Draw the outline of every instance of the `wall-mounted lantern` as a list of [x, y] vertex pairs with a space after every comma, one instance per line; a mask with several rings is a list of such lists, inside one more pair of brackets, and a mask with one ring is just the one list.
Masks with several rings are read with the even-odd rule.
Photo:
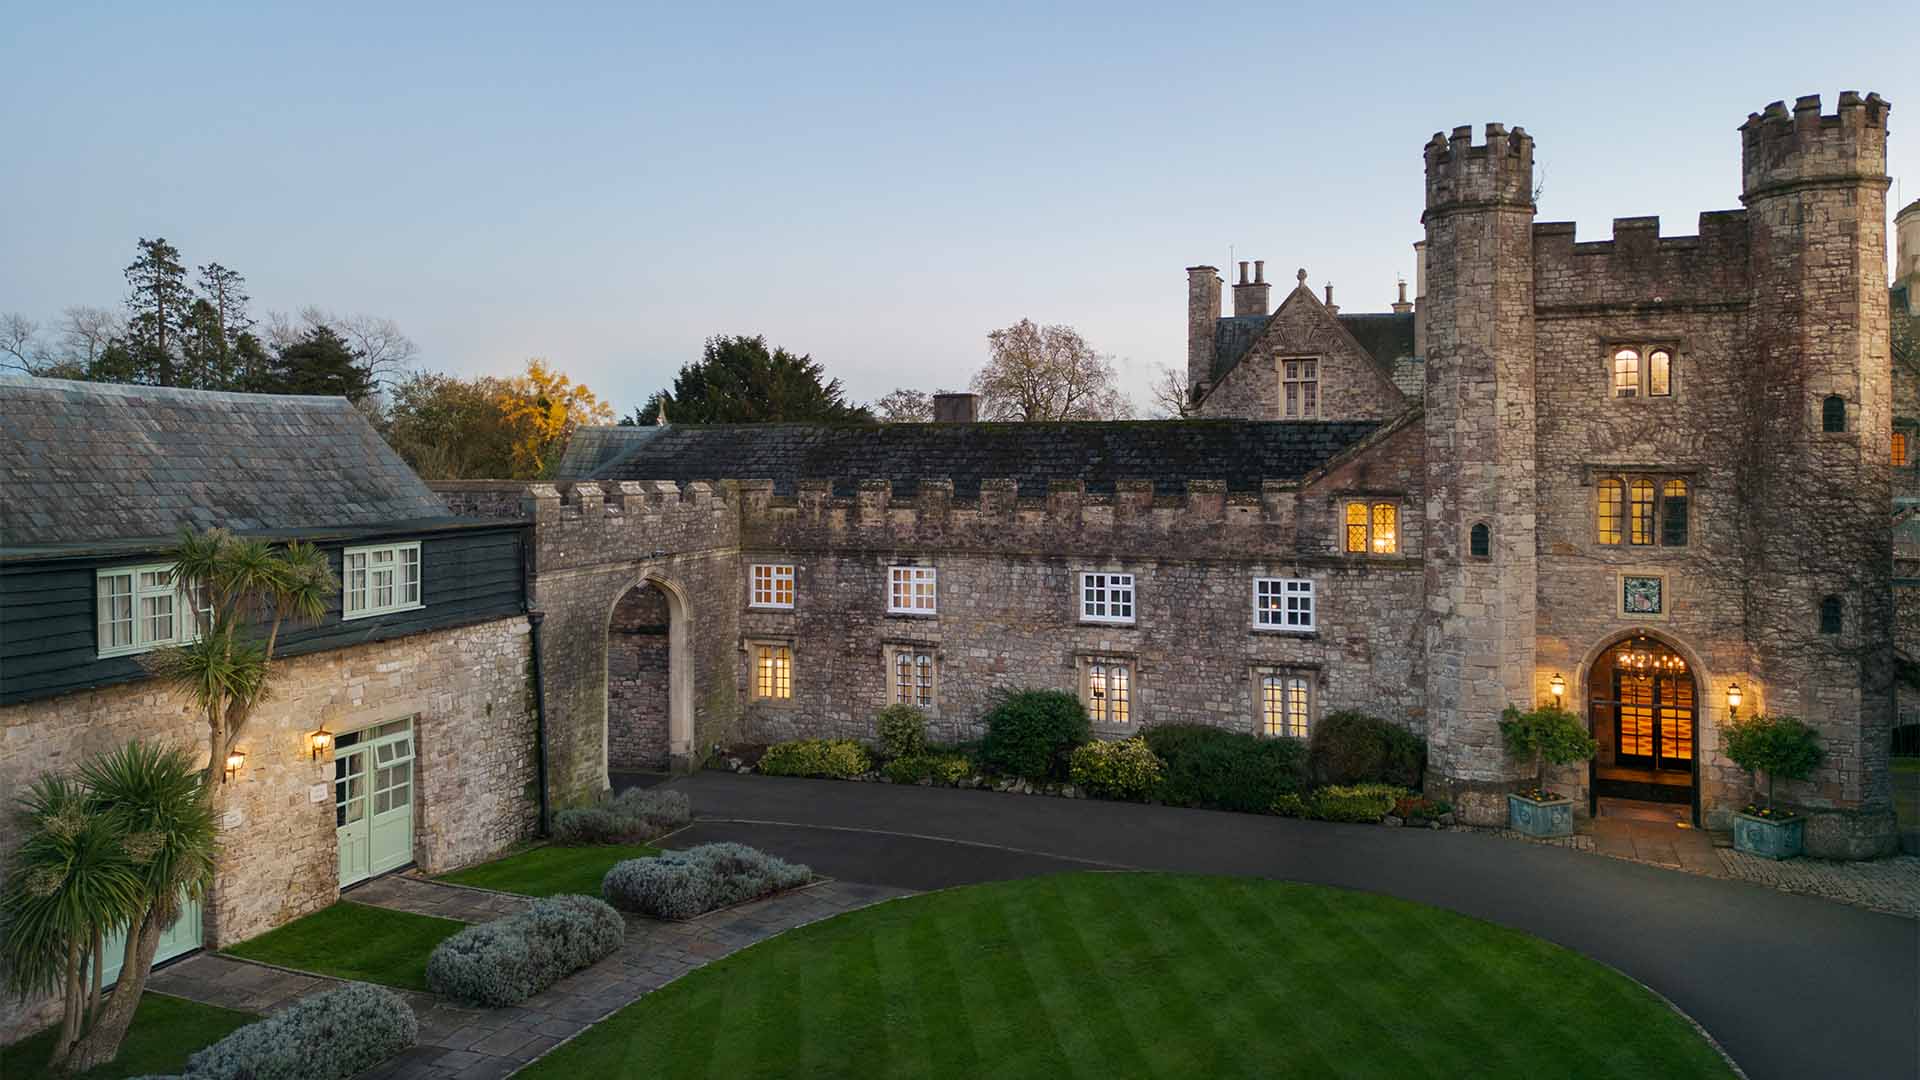
[[1562, 701], [1567, 686], [1562, 674], [1556, 673], [1550, 678], [1549, 688], [1556, 705]]
[[323, 726], [309, 735], [309, 740], [312, 760], [319, 760], [331, 747], [334, 734]]
[[1730, 716], [1737, 716], [1737, 711], [1742, 702], [1742, 692], [1738, 682], [1729, 683], [1726, 693], [1726, 698]]
[[235, 748], [227, 755], [224, 773], [224, 780], [228, 782], [232, 781], [238, 771], [243, 767], [246, 757], [245, 752]]

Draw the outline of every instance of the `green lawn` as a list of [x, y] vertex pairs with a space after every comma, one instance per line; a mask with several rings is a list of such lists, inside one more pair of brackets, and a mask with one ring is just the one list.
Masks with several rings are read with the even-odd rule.
[[1268, 881], [1169, 875], [1080, 873], [957, 889], [896, 901], [798, 929], [698, 970], [615, 1014], [519, 1074], [526, 1078], [625, 1077], [1243, 1077], [1729, 1077], [1731, 1070], [1683, 1018], [1625, 976], [1543, 940], [1437, 909], [1365, 893]]
[[426, 990], [425, 968], [429, 954], [440, 941], [465, 927], [462, 922], [342, 901], [332, 906], [225, 950], [232, 955], [295, 969], [408, 989]]
[[570, 846], [543, 845], [493, 861], [443, 875], [438, 879], [451, 883], [539, 897], [563, 894], [601, 896], [601, 882], [608, 870], [620, 861], [657, 855], [660, 849], [643, 845]]
[[[261, 1018], [255, 1015], [149, 992], [143, 996], [115, 1063], [79, 1075], [89, 1080], [111, 1080], [148, 1074], [176, 1074], [182, 1071], [190, 1054], [222, 1038], [234, 1030]], [[0, 1076], [8, 1080], [33, 1080], [73, 1074], [52, 1074], [44, 1068], [57, 1034], [57, 1025], [16, 1044], [0, 1049]]]

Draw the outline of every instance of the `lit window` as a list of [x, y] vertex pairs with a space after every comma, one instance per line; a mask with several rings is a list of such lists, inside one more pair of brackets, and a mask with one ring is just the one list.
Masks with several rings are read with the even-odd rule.
[[1656, 349], [1649, 354], [1648, 363], [1648, 396], [1671, 396], [1671, 354], [1665, 349]]
[[1824, 432], [1835, 433], [1846, 431], [1846, 402], [1840, 395], [1830, 395], [1825, 398], [1822, 405], [1822, 424]]
[[1622, 539], [1623, 495], [1624, 488], [1623, 481], [1616, 479], [1605, 479], [1598, 483], [1598, 510], [1597, 521], [1599, 542], [1605, 544], [1619, 544]]
[[1390, 554], [1397, 551], [1397, 505], [1390, 503], [1375, 503], [1372, 508], [1372, 530], [1371, 551], [1376, 554]]
[[203, 622], [211, 618], [210, 600], [204, 590], [193, 590], [176, 580], [172, 565], [162, 564], [101, 570], [96, 573], [97, 655], [103, 657], [129, 654], [194, 640]]
[[1263, 734], [1306, 739], [1309, 733], [1310, 682], [1306, 676], [1294, 674], [1268, 673], [1261, 676], [1261, 717]]
[[1896, 432], [1892, 434], [1891, 451], [1891, 464], [1895, 466], [1904, 466], [1908, 464], [1907, 455], [1907, 438], [1904, 433]]
[[1639, 363], [1640, 359], [1638, 350], [1624, 348], [1616, 351], [1613, 361], [1613, 390], [1616, 397], [1634, 397], [1638, 395], [1640, 383]]
[[789, 564], [754, 564], [752, 568], [750, 607], [788, 609], [794, 607], [794, 566]]
[[1312, 359], [1288, 359], [1282, 361], [1283, 419], [1313, 419], [1319, 417], [1319, 401], [1317, 379], [1317, 361]]
[[1081, 618], [1086, 621], [1132, 624], [1135, 618], [1135, 590], [1134, 575], [1117, 573], [1082, 573], [1081, 578]]
[[1345, 550], [1349, 553], [1393, 554], [1397, 552], [1397, 503], [1379, 503], [1349, 502], [1346, 507], [1345, 520]]
[[792, 699], [792, 654], [790, 646], [782, 644], [760, 644], [754, 646], [755, 664], [754, 697], [762, 699], [787, 700]]
[[1090, 718], [1094, 724], [1125, 725], [1131, 721], [1131, 688], [1130, 665], [1124, 661], [1096, 660], [1087, 665], [1086, 702]]
[[890, 568], [889, 579], [888, 611], [894, 613], [931, 614], [936, 612], [936, 569], [928, 567], [894, 566]]
[[418, 542], [374, 547], [347, 549], [343, 556], [343, 619], [353, 619], [421, 607], [421, 548]]
[[1367, 543], [1368, 521], [1368, 506], [1364, 503], [1354, 502], [1347, 504], [1345, 523], [1346, 537], [1345, 550], [1350, 553], [1365, 553], [1368, 549]]
[[893, 675], [892, 702], [930, 709], [934, 703], [934, 659], [931, 653], [920, 649], [901, 648], [893, 651]]
[[1842, 632], [1842, 616], [1843, 610], [1841, 597], [1835, 595], [1830, 595], [1821, 599], [1819, 611], [1819, 632], [1826, 635], [1836, 635]]
[[1649, 479], [1634, 479], [1629, 484], [1629, 542], [1635, 545], [1650, 545], [1654, 543], [1654, 483]]
[[1660, 543], [1664, 546], [1685, 546], [1688, 540], [1689, 516], [1689, 505], [1687, 483], [1682, 479], [1669, 479], [1662, 486], [1660, 509], [1661, 531]]
[[1257, 628], [1302, 632], [1314, 630], [1314, 585], [1309, 579], [1255, 578], [1254, 583], [1254, 624]]

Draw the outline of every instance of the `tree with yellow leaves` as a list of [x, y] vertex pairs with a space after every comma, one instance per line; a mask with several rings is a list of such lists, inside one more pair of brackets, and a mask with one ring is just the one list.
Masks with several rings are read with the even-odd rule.
[[565, 375], [551, 369], [543, 358], [531, 358], [524, 375], [507, 380], [494, 401], [512, 434], [512, 466], [515, 479], [542, 479], [550, 476], [571, 433], [582, 425], [614, 423], [613, 410], [584, 385], [574, 383]]

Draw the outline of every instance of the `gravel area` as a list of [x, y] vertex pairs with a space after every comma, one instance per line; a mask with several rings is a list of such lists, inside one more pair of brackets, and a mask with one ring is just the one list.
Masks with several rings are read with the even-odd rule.
[[1778, 861], [1757, 857], [1726, 848], [1717, 850], [1728, 877], [1793, 892], [1813, 895], [1913, 918], [1920, 918], [1920, 855], [1903, 855], [1863, 862], [1845, 862], [1800, 858]]

